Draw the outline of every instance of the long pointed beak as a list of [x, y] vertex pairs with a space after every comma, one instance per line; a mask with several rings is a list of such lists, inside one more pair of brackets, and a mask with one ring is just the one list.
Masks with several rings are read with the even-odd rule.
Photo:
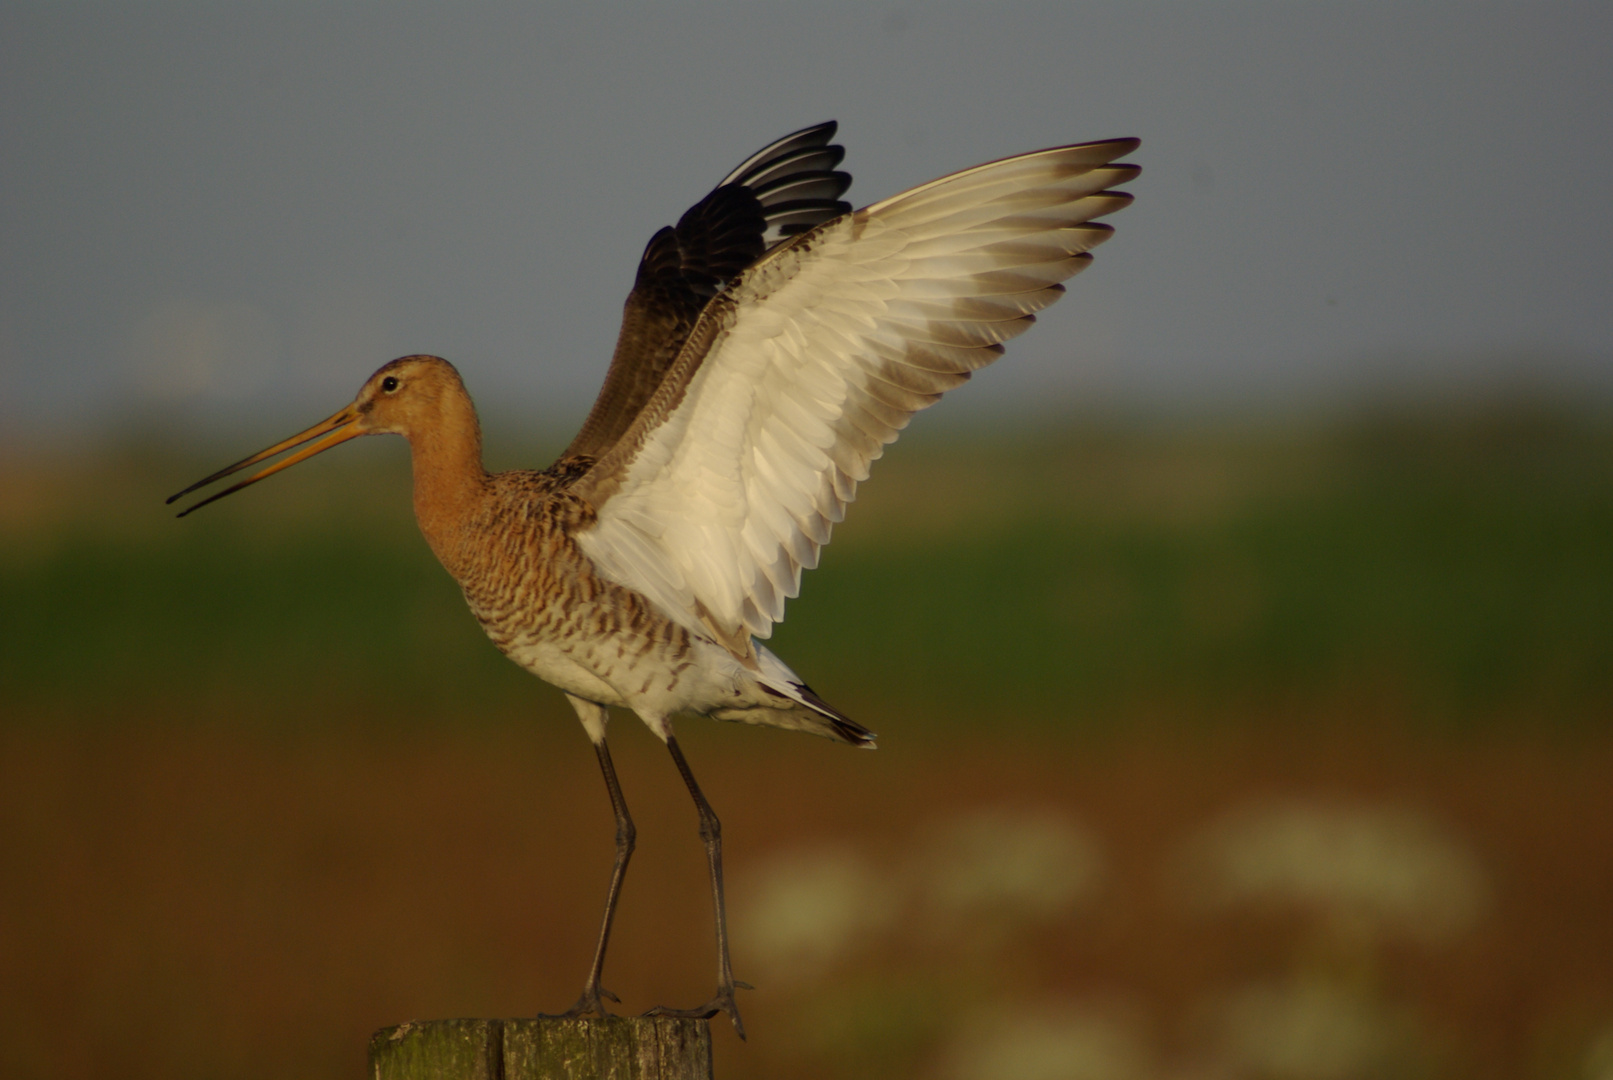
[[341, 443], [366, 433], [360, 425], [361, 414], [351, 405], [331, 417], [298, 434], [223, 469], [193, 484], [165, 500], [169, 504], [203, 487], [292, 449], [302, 446], [297, 452], [190, 506], [175, 516], [181, 518], [201, 507], [242, 489]]

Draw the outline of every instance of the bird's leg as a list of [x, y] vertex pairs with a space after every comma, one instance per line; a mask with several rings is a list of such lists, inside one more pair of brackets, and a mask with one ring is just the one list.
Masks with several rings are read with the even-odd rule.
[[603, 918], [592, 964], [581, 995], [573, 1007], [559, 1016], [571, 1019], [589, 1013], [596, 1013], [603, 1018], [609, 1016], [602, 999], [619, 1002], [619, 998], [601, 986], [602, 970], [614, 915], [628, 863], [635, 847], [636, 830], [626, 805], [606, 742], [602, 737], [594, 744], [616, 819], [616, 853]]
[[674, 737], [668, 734], [666, 742], [678, 769], [695, 803], [700, 821], [700, 835], [705, 845], [713, 892], [718, 952], [718, 985], [716, 995], [704, 1005], [691, 1009], [674, 1009], [657, 1006], [645, 1015], [710, 1018], [720, 1011], [728, 1013], [739, 1037], [744, 1040], [745, 1032], [735, 1000], [735, 988], [752, 989], [749, 984], [735, 981], [732, 976], [726, 924], [723, 882], [720, 822], [699, 787]]

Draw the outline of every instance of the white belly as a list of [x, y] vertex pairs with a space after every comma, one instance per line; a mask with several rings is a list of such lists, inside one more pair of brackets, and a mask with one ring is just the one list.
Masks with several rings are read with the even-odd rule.
[[507, 654], [528, 671], [569, 694], [604, 705], [630, 708], [656, 728], [656, 722], [679, 712], [708, 713], [713, 710], [766, 701], [743, 666], [725, 650], [709, 642], [700, 642], [684, 662], [670, 665], [653, 653], [645, 656], [620, 655], [614, 644], [531, 642], [512, 647]]
[[518, 645], [508, 650], [507, 655], [524, 669], [567, 693], [608, 706], [625, 706], [628, 702], [616, 689], [587, 666], [573, 658], [575, 647], [566, 647], [550, 642], [538, 642]]

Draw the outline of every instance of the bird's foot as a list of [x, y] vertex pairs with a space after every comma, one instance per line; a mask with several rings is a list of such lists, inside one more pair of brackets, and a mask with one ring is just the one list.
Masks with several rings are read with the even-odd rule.
[[584, 989], [577, 1002], [567, 1011], [557, 1014], [537, 1014], [540, 1019], [575, 1019], [591, 1014], [596, 1014], [601, 1018], [609, 1019], [611, 1015], [605, 1007], [604, 998], [618, 1004], [620, 1000], [615, 994], [597, 985], [587, 985]]
[[737, 1034], [743, 1041], [747, 1036], [739, 1013], [734, 993], [736, 989], [750, 990], [755, 988], [747, 983], [736, 981], [726, 986], [720, 986], [712, 999], [703, 1005], [688, 1009], [677, 1009], [658, 1005], [642, 1015], [649, 1016], [661, 1016], [679, 1018], [693, 1018], [708, 1019], [720, 1012], [726, 1013], [730, 1018]]

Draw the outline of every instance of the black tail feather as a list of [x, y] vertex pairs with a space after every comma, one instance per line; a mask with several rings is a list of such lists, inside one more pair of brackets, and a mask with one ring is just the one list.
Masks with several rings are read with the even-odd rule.
[[857, 723], [841, 712], [828, 704], [807, 685], [798, 682], [792, 684], [807, 705], [830, 720], [838, 736], [847, 742], [861, 747], [874, 748], [876, 737], [875, 733]]

